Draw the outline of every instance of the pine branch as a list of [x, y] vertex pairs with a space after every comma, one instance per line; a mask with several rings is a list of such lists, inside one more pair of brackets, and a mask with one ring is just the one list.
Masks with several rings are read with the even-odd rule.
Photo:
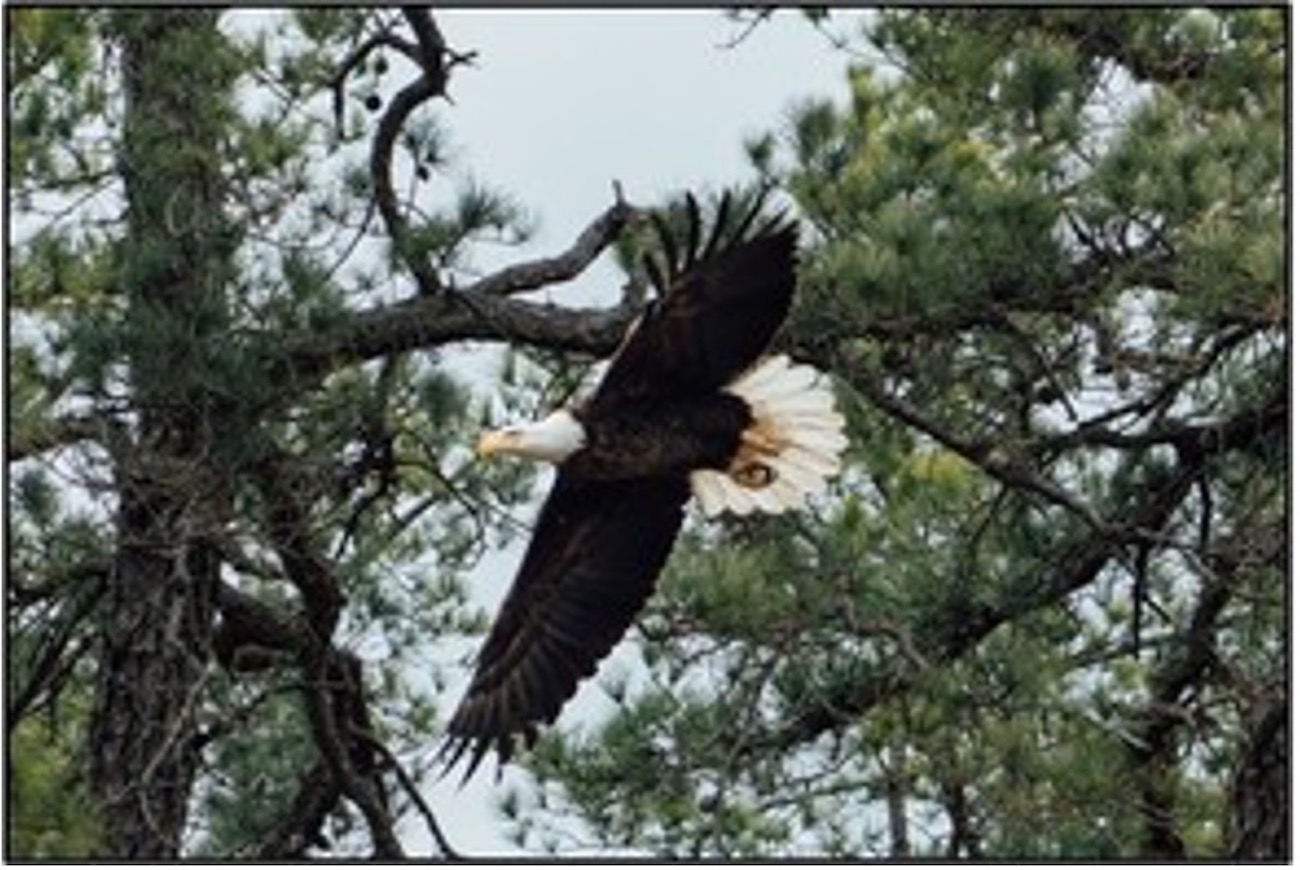
[[510, 295], [577, 277], [632, 219], [637, 211], [620, 200], [595, 219], [568, 250], [556, 256], [504, 269], [463, 290], [424, 295], [360, 312], [338, 328], [321, 332], [302, 332], [277, 343], [281, 356], [271, 367], [273, 381], [309, 383], [334, 369], [391, 354], [471, 340], [508, 341], [556, 350], [603, 356], [612, 353], [641, 309], [641, 298], [635, 287], [629, 286], [618, 304], [609, 308], [572, 308], [515, 298]]
[[[1286, 435], [1286, 406], [1284, 398], [1272, 397], [1258, 409], [1243, 411], [1228, 423], [1212, 427], [1213, 434], [1182, 446], [1178, 463], [1148, 482], [1143, 491], [1144, 498], [1130, 510], [1116, 512], [1071, 545], [1060, 548], [1048, 566], [1037, 564], [1029, 571], [1035, 578], [1045, 574], [1046, 580], [1029, 579], [1008, 581], [1005, 588], [1016, 591], [993, 603], [963, 602], [945, 607], [913, 628], [914, 647], [922, 658], [936, 666], [952, 661], [967, 653], [999, 626], [1026, 616], [1093, 582], [1105, 565], [1122, 552], [1117, 546], [1121, 542], [1140, 542], [1160, 533], [1200, 478], [1226, 453], [1259, 449], [1262, 442], [1276, 441]], [[820, 697], [795, 714], [778, 731], [758, 739], [785, 750], [855, 722], [877, 705], [910, 689], [921, 673], [910, 668], [875, 674], [844, 687], [832, 697]]]
[[12, 684], [6, 710], [6, 728], [11, 729], [27, 715], [37, 709], [36, 701], [44, 696], [46, 706], [57, 699], [63, 684], [71, 674], [73, 668], [87, 652], [91, 642], [84, 633], [84, 624], [105, 592], [110, 568], [106, 565], [90, 564], [77, 567], [69, 573], [68, 586], [73, 588], [53, 627], [38, 636], [36, 648], [32, 652], [30, 666], [26, 668], [27, 680], [16, 687]]
[[1094, 530], [1104, 533], [1105, 525], [1093, 508], [1076, 495], [1024, 463], [989, 444], [973, 441], [960, 435], [905, 400], [888, 392], [871, 377], [860, 373], [861, 366], [849, 367], [849, 381], [883, 411], [933, 438], [941, 444], [982, 469], [992, 477], [1010, 487], [1031, 492], [1078, 515]]
[[637, 210], [618, 197], [615, 203], [591, 223], [579, 236], [568, 250], [558, 255], [508, 267], [473, 284], [460, 292], [471, 296], [504, 296], [536, 289], [543, 286], [571, 280], [583, 272], [638, 214]]
[[6, 459], [11, 462], [31, 457], [87, 440], [101, 440], [108, 436], [108, 424], [101, 420], [88, 416], [66, 415], [41, 421], [33, 425], [16, 427], [11, 433], [6, 443]]

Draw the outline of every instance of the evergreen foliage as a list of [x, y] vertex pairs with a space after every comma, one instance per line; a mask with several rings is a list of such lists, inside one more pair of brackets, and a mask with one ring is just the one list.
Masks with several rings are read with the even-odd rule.
[[[733, 518], [689, 527], [635, 636], [644, 668], [604, 687], [618, 708], [607, 720], [548, 734], [527, 762], [535, 781], [501, 797], [506, 826], [526, 849], [598, 848], [697, 857], [1279, 858], [1287, 853], [1286, 519], [1289, 305], [1284, 267], [1286, 11], [1242, 9], [880, 10], [842, 49], [852, 58], [841, 97], [797, 106], [785, 127], [747, 143], [757, 187], [778, 187], [805, 225], [800, 292], [780, 348], [835, 374], [852, 438], [849, 467], [832, 492], [798, 516]], [[474, 463], [470, 447], [482, 423], [530, 415], [573, 394], [589, 361], [613, 352], [644, 296], [644, 237], [619, 201], [561, 256], [479, 275], [478, 244], [522, 241], [530, 228], [523, 206], [459, 166], [437, 102], [467, 55], [446, 44], [428, 10], [304, 9], [285, 11], [6, 9], [9, 95], [7, 771], [10, 858], [401, 857], [409, 819], [442, 836], [420, 794], [439, 730], [447, 639], [484, 628], [461, 583], [480, 560], [520, 534], [508, 511], [532, 493], [527, 465]], [[525, 292], [572, 279], [613, 242], [634, 278], [617, 306], [578, 310], [531, 301]], [[458, 376], [459, 349], [471, 340], [508, 346], [491, 397]], [[804, 14], [829, 34], [838, 16], [820, 8]]]

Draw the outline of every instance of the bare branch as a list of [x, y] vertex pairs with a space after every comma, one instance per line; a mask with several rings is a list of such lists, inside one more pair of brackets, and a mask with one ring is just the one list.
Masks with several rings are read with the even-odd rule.
[[1128, 744], [1131, 763], [1139, 778], [1138, 810], [1143, 820], [1143, 854], [1148, 857], [1180, 858], [1186, 854], [1186, 848], [1175, 823], [1174, 800], [1168, 775], [1178, 743], [1178, 730], [1190, 722], [1191, 712], [1179, 702], [1186, 688], [1194, 684], [1215, 661], [1215, 636], [1217, 617], [1230, 600], [1230, 582], [1221, 577], [1203, 586], [1189, 624], [1173, 654], [1164, 660], [1152, 676], [1152, 695], [1136, 716], [1141, 727], [1136, 740]]
[[457, 851], [446, 838], [434, 814], [420, 792], [418, 786], [393, 753], [383, 742], [368, 732], [358, 732], [353, 735], [363, 740], [378, 754], [384, 759], [424, 819], [432, 837], [445, 857], [451, 860], [464, 860], [465, 856]]
[[718, 47], [725, 50], [731, 50], [736, 48], [748, 38], [757, 27], [770, 18], [778, 7], [771, 5], [761, 5], [751, 9], [740, 8], [731, 10], [730, 15], [738, 22], [743, 24], [742, 29]]
[[387, 47], [395, 50], [416, 62], [420, 63], [420, 56], [417, 46], [387, 31], [372, 35], [356, 47], [343, 61], [329, 82], [333, 97], [333, 107], [336, 127], [341, 134], [343, 127], [343, 118], [345, 95], [344, 89], [348, 78], [357, 67], [375, 50], [382, 47]]
[[264, 859], [273, 858], [297, 858], [302, 856], [308, 846], [325, 846], [320, 831], [329, 812], [339, 800], [341, 790], [322, 759], [300, 777], [298, 790], [289, 810], [276, 826], [265, 834], [252, 850], [253, 857]]
[[268, 535], [287, 576], [300, 593], [311, 629], [319, 643], [325, 644], [332, 635], [345, 600], [339, 583], [312, 528], [307, 509], [311, 490], [292, 468], [290, 459], [279, 457], [267, 462], [258, 472], [258, 485], [266, 501]]
[[407, 266], [415, 277], [421, 294], [432, 295], [441, 290], [441, 284], [426, 257], [411, 250], [409, 226], [399, 206], [392, 178], [392, 161], [396, 140], [407, 118], [421, 105], [442, 92], [428, 77], [424, 76], [402, 89], [388, 105], [378, 127], [371, 152], [370, 168], [376, 203], [398, 256]]
[[503, 296], [535, 289], [542, 286], [571, 280], [579, 275], [623, 230], [637, 214], [637, 210], [620, 199], [587, 227], [568, 250], [558, 255], [508, 267], [465, 288], [462, 292], [474, 296], [484, 295]]
[[445, 96], [450, 69], [457, 63], [464, 63], [473, 55], [457, 55], [449, 51], [432, 15], [427, 8], [403, 7], [403, 13], [416, 35], [418, 44], [414, 47], [411, 55], [421, 66], [421, 76], [403, 88], [387, 106], [376, 131], [371, 151], [370, 170], [376, 204], [400, 259], [410, 269], [416, 280], [421, 294], [432, 295], [442, 289], [440, 281], [423, 253], [411, 249], [409, 226], [399, 207], [392, 177], [392, 160], [396, 141], [407, 119], [424, 103], [436, 97]]
[[279, 608], [223, 582], [217, 586], [216, 605], [222, 617], [222, 623], [214, 640], [218, 657], [225, 659], [245, 645], [302, 655], [311, 643], [311, 629], [300, 617], [283, 612]]
[[316, 744], [330, 772], [345, 794], [361, 811], [366, 820], [377, 857], [404, 858], [404, 851], [396, 836], [392, 816], [386, 805], [376, 766], [370, 761], [372, 754], [367, 745], [364, 753], [358, 752], [358, 741], [351, 736], [358, 731], [367, 732], [369, 724], [359, 680], [360, 664], [354, 657], [331, 649], [318, 656], [309, 656], [303, 660], [304, 667], [315, 672], [317, 677], [305, 690], [308, 716]]
[[300, 333], [274, 341], [275, 358], [266, 365], [272, 381], [307, 385], [336, 368], [384, 356], [461, 341], [492, 340], [526, 344], [559, 351], [604, 356], [613, 353], [643, 305], [643, 290], [633, 282], [625, 287], [620, 303], [610, 309], [572, 308], [514, 298], [512, 294], [575, 278], [641, 213], [622, 199], [616, 186], [616, 202], [587, 226], [569, 249], [556, 256], [508, 267], [462, 290], [428, 293], [360, 312], [333, 329]]
[[354, 657], [331, 646], [304, 622], [279, 612], [272, 606], [222, 583], [217, 590], [217, 602], [224, 620], [214, 642], [218, 657], [237, 671], [238, 651], [254, 647], [290, 653], [305, 677], [303, 688], [313, 738], [323, 763], [303, 778], [299, 792], [282, 822], [264, 837], [257, 851], [264, 856], [296, 855], [318, 839], [320, 825], [341, 796], [346, 795], [364, 814], [378, 857], [403, 857], [403, 852], [394, 830], [394, 821], [384, 799], [378, 767], [374, 762], [373, 737], [363, 747], [353, 735], [369, 733], [369, 715], [361, 683], [361, 664]]
[[[359, 808], [365, 818], [377, 857], [395, 858], [404, 856], [385, 797], [373, 751], [351, 735], [357, 732], [369, 732], [369, 712], [363, 688], [360, 662], [352, 654], [336, 649], [330, 642], [345, 600], [337, 577], [312, 527], [308, 509], [314, 491], [301, 480], [287, 457], [273, 457], [258, 468], [258, 485], [266, 499], [268, 534], [288, 577], [301, 594], [306, 615], [307, 631], [264, 620], [265, 633], [293, 645], [298, 667], [305, 677], [304, 695], [313, 739], [340, 791]], [[223, 587], [218, 602], [245, 605], [245, 616], [273, 617], [273, 611], [254, 608]]]

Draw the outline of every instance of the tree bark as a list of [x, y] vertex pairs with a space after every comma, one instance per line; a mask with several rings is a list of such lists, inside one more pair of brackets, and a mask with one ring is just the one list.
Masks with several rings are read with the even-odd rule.
[[116, 552], [109, 576], [90, 747], [91, 784], [99, 801], [104, 850], [120, 859], [170, 858], [179, 855], [198, 761], [196, 713], [210, 657], [212, 612], [220, 561], [212, 542], [227, 500], [213, 444], [222, 422], [208, 382], [210, 353], [220, 346], [226, 317], [223, 282], [233, 248], [231, 228], [222, 215], [221, 114], [233, 79], [222, 55], [224, 44], [211, 9], [122, 11], [113, 21], [122, 63], [126, 105], [120, 157], [128, 207], [118, 275], [128, 312], [119, 326], [137, 423], [134, 438], [114, 456], [119, 488]]
[[912, 852], [909, 836], [909, 828], [907, 816], [907, 797], [910, 783], [906, 774], [907, 758], [907, 746], [900, 744], [894, 744], [889, 749], [888, 769], [885, 779], [885, 799], [888, 817], [889, 837], [889, 858], [894, 859], [904, 859], [910, 856]]
[[1243, 861], [1286, 861], [1290, 856], [1289, 819], [1287, 700], [1283, 694], [1261, 704], [1262, 712], [1257, 711], [1233, 779], [1230, 796], [1229, 842], [1231, 859]]

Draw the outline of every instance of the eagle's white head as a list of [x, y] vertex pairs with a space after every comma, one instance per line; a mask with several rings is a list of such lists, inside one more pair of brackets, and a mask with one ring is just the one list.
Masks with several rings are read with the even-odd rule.
[[506, 453], [536, 460], [559, 464], [586, 444], [586, 431], [572, 413], [561, 408], [539, 421], [509, 426], [501, 429], [486, 432], [480, 437], [477, 448], [478, 456], [483, 457], [498, 453]]

